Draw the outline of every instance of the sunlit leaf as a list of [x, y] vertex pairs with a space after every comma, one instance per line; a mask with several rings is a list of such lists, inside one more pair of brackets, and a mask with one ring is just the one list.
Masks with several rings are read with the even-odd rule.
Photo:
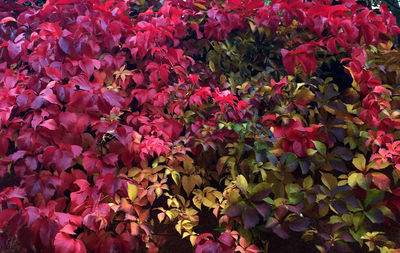
[[353, 165], [360, 171], [365, 171], [366, 167], [366, 160], [363, 154], [357, 153], [356, 154], [352, 161]]
[[138, 189], [136, 185], [132, 183], [128, 183], [128, 195], [129, 199], [133, 202], [136, 198], [138, 194]]

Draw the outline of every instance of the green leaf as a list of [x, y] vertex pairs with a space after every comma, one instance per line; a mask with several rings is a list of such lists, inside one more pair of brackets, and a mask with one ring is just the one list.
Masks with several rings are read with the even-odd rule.
[[250, 188], [249, 186], [248, 191], [251, 196], [252, 195], [253, 195], [264, 192], [269, 192], [271, 188], [272, 183], [262, 182], [260, 183], [259, 183], [253, 187]]
[[322, 173], [321, 171], [322, 176], [321, 179], [324, 185], [331, 191], [337, 187], [337, 178], [331, 174], [327, 173]]
[[274, 200], [270, 197], [267, 197], [263, 199], [265, 202], [273, 206], [275, 206], [275, 204]]
[[136, 198], [138, 193], [138, 189], [136, 185], [132, 183], [128, 183], [128, 195], [129, 199], [133, 202]]
[[355, 228], [357, 229], [363, 224], [365, 217], [360, 211], [359, 213], [355, 214], [353, 214], [352, 218], [352, 222]]
[[393, 170], [392, 173], [392, 178], [394, 182], [394, 184], [397, 184], [399, 180], [399, 178], [395, 170]]
[[242, 125], [240, 124], [234, 124], [233, 129], [233, 130], [239, 134], [244, 130]]
[[340, 217], [335, 215], [333, 216], [331, 216], [329, 221], [329, 225], [330, 224], [342, 223], [343, 221], [344, 220]]
[[313, 141], [313, 142], [315, 146], [315, 147], [320, 154], [324, 156], [326, 156], [326, 153], [327, 149], [325, 144], [319, 141]]
[[275, 155], [269, 152], [266, 152], [266, 155], [269, 161], [271, 162], [273, 166], [277, 166], [278, 162], [278, 160]]
[[286, 167], [290, 167], [292, 164], [296, 162], [298, 158], [296, 154], [292, 153], [288, 153], [287, 158], [286, 156], [286, 161], [285, 163]]
[[291, 205], [296, 205], [301, 202], [304, 198], [304, 192], [297, 192], [295, 193], [290, 193], [288, 196], [288, 201], [289, 199], [288, 203]]
[[352, 235], [355, 240], [361, 244], [363, 241], [364, 240], [360, 238], [367, 232], [365, 228], [362, 225], [360, 228], [354, 231], [353, 229], [349, 229], [350, 234]]
[[374, 204], [382, 201], [384, 197], [385, 194], [386, 193], [377, 189], [371, 189], [367, 191], [367, 193], [366, 197], [364, 201], [364, 206], [367, 207], [372, 204]]
[[387, 207], [382, 205], [383, 206], [378, 206], [377, 208], [382, 212], [384, 216], [388, 217], [393, 220], [395, 220], [395, 217], [391, 210]]
[[376, 224], [383, 223], [384, 221], [384, 216], [382, 212], [378, 209], [377, 208], [373, 208], [366, 212], [364, 212], [366, 216], [371, 222]]

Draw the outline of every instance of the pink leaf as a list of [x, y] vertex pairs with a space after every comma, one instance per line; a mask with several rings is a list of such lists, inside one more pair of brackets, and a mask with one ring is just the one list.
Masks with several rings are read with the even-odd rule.
[[133, 74], [132, 78], [136, 84], [138, 86], [139, 86], [143, 83], [144, 79], [144, 77], [142, 73], [140, 72]]
[[17, 58], [22, 51], [21, 43], [18, 43], [8, 42], [8, 53], [10, 58], [13, 59]]
[[0, 24], [4, 24], [8, 22], [17, 22], [15, 18], [11, 17], [4, 17], [0, 22]]
[[50, 130], [56, 130], [57, 128], [57, 124], [55, 120], [54, 119], [51, 119], [47, 120], [43, 122], [41, 122], [43, 123], [39, 125], [43, 127], [44, 127]]

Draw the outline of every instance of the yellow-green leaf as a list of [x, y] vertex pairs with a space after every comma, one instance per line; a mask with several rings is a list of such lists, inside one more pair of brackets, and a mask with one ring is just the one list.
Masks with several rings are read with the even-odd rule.
[[364, 175], [360, 173], [360, 175], [361, 176], [357, 177], [357, 183], [359, 186], [365, 190], [368, 190], [372, 179], [371, 180], [371, 176], [367, 174], [368, 175]]
[[366, 166], [366, 160], [363, 154], [357, 153], [353, 159], [353, 161], [352, 162], [355, 167], [359, 170], [363, 172], [364, 170], [365, 172]]
[[209, 65], [209, 69], [213, 72], [215, 72], [216, 68], [215, 70], [215, 65], [213, 61], [210, 60]]
[[247, 193], [248, 185], [248, 183], [246, 179], [243, 175], [238, 175], [240, 176], [237, 176], [236, 180], [236, 184], [238, 188], [242, 190], [242, 192]]
[[190, 237], [190, 241], [193, 247], [195, 244], [195, 242], [198, 236], [196, 235], [191, 235]]
[[356, 186], [360, 176], [362, 177], [362, 174], [360, 173], [352, 173], [348, 178], [348, 185], [354, 188]]
[[136, 185], [134, 184], [128, 183], [128, 195], [129, 199], [133, 202], [136, 198], [138, 193], [138, 189]]
[[313, 180], [311, 176], [306, 177], [303, 181], [303, 188], [306, 190], [310, 189], [313, 185]]
[[194, 5], [200, 9], [203, 10], [208, 10], [207, 7], [206, 7], [203, 5], [199, 3], [195, 3], [192, 5]]
[[174, 171], [173, 170], [171, 174], [173, 181], [176, 182], [174, 183], [178, 185], [181, 179], [180, 174], [178, 172]]
[[390, 162], [387, 162], [381, 163], [379, 167], [378, 166], [376, 163], [376, 161], [374, 161], [370, 163], [367, 166], [367, 171], [372, 168], [373, 169], [377, 170], [386, 168], [387, 167], [390, 165]]
[[331, 174], [327, 173], [322, 173], [321, 171], [322, 176], [321, 179], [324, 185], [331, 191], [337, 187], [337, 178]]
[[320, 154], [325, 156], [326, 154], [327, 148], [326, 150], [326, 145], [323, 143], [319, 141], [313, 141], [315, 147]]

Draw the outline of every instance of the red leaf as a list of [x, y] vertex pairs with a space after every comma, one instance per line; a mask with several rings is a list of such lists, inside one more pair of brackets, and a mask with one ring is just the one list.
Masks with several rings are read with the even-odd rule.
[[55, 249], [55, 253], [86, 253], [86, 249], [82, 241], [78, 239], [76, 239], [76, 240], [69, 236], [63, 233], [59, 232], [55, 237], [54, 243]]
[[[79, 65], [82, 70], [87, 76], [87, 77], [91, 77], [93, 73], [95, 67], [93, 63], [93, 60], [87, 57], [86, 57], [79, 61]], [[101, 64], [95, 64], [98, 66]]]
[[59, 105], [61, 107], [62, 105], [58, 100], [56, 95], [54, 94], [47, 94], [43, 96], [44, 99], [49, 102], [53, 104]]
[[154, 98], [157, 93], [158, 92], [154, 89], [135, 89], [132, 91], [132, 95], [138, 100], [138, 104], [139, 106], [147, 102], [148, 102]]
[[8, 223], [18, 212], [17, 210], [11, 209], [6, 209], [1, 212], [0, 213], [0, 229], [3, 229]]
[[229, 247], [233, 247], [235, 246], [235, 242], [234, 239], [231, 234], [227, 232], [222, 232], [218, 239], [218, 240], [225, 245]]
[[44, 31], [53, 36], [57, 38], [58, 38], [62, 35], [62, 31], [61, 28], [58, 23], [53, 23], [45, 22], [41, 24], [40, 24], [38, 28], [40, 30], [42, 30], [41, 33]]
[[208, 240], [201, 244], [196, 246], [195, 253], [201, 253], [222, 252], [222, 249], [220, 244], [219, 243], [212, 240]]
[[61, 232], [72, 235], [75, 235], [76, 234], [75, 231], [77, 227], [77, 226], [70, 224], [68, 224], [64, 226], [60, 231]]
[[40, 239], [43, 245], [44, 245], [47, 247], [49, 247], [58, 231], [58, 223], [53, 220], [45, 220], [41, 225], [39, 231]]
[[371, 173], [372, 177], [372, 182], [381, 190], [388, 190], [390, 185], [390, 180], [387, 176], [382, 173], [378, 172], [373, 172]]
[[57, 71], [59, 70], [53, 67], [45, 67], [46, 74], [51, 78], [56, 81], [59, 81], [61, 79], [61, 75], [59, 71]]
[[262, 251], [255, 245], [254, 244], [250, 245], [250, 246], [246, 248], [246, 252], [253, 253], [257, 253]]
[[327, 48], [329, 51], [334, 53], [337, 54], [339, 53], [336, 46], [336, 38], [330, 38], [327, 42]]
[[296, 155], [300, 157], [305, 157], [306, 155], [306, 151], [305, 153], [306, 147], [304, 147], [302, 143], [298, 141], [294, 141], [292, 145], [293, 151]]
[[124, 98], [119, 94], [116, 92], [112, 90], [103, 90], [102, 93], [103, 97], [107, 102], [110, 105], [114, 107], [119, 107], [123, 106], [120, 104], [124, 102]]
[[183, 128], [182, 124], [177, 121], [174, 119], [170, 119], [168, 120], [164, 120], [160, 122], [162, 122], [159, 126], [158, 124], [159, 129], [168, 134], [168, 135], [171, 140], [175, 140], [180, 134], [182, 132]]
[[56, 253], [73, 253], [75, 245], [74, 244], [74, 239], [69, 236], [68, 236], [63, 233], [59, 232], [55, 237], [54, 244]]
[[166, 66], [166, 64], [163, 64], [160, 68], [159, 73], [161, 80], [166, 84], [168, 84], [168, 78], [169, 72]]
[[75, 76], [70, 79], [69, 84], [78, 86], [80, 89], [89, 91], [90, 90], [93, 88], [94, 84], [92, 84], [89, 80], [87, 76], [81, 74], [76, 76]]
[[138, 87], [139, 86], [143, 83], [144, 80], [144, 77], [142, 73], [143, 72], [139, 72], [134, 74], [133, 74], [132, 78]]
[[104, 163], [108, 165], [113, 166], [117, 163], [118, 159], [118, 154], [110, 153], [109, 153], [103, 157], [103, 159]]
[[248, 9], [253, 9], [262, 8], [264, 6], [264, 2], [263, 1], [253, 0], [246, 0], [245, 3], [245, 9], [250, 10]]
[[214, 236], [210, 233], [204, 233], [200, 235], [196, 238], [195, 245], [196, 245], [200, 244], [203, 240], [204, 241], [205, 238], [212, 238], [213, 240]]
[[300, 54], [296, 56], [296, 58], [303, 68], [307, 75], [311, 74], [311, 73], [316, 71], [317, 65], [317, 61], [313, 53], [311, 54]]
[[74, 211], [75, 209], [79, 209], [82, 204], [83, 204], [88, 196], [91, 192], [90, 184], [85, 180], [83, 179], [79, 179], [74, 182], [74, 184], [76, 184], [80, 188], [79, 191], [73, 192], [71, 194], [71, 210]]
[[0, 157], [5, 155], [7, 153], [9, 145], [9, 140], [6, 136], [2, 135], [0, 135]]
[[82, 90], [78, 90], [73, 94], [71, 99], [68, 104], [68, 106], [80, 108], [86, 108], [89, 103], [92, 96], [92, 94], [86, 91]]
[[288, 51], [289, 50], [283, 49], [282, 48], [281, 52], [283, 59], [283, 63], [285, 68], [289, 75], [293, 75], [294, 74], [294, 70], [296, 66], [296, 59], [295, 55]]
[[95, 152], [93, 151], [87, 151], [83, 153], [82, 164], [89, 176], [96, 172], [99, 172], [99, 166], [96, 166], [98, 162], [100, 162]]

